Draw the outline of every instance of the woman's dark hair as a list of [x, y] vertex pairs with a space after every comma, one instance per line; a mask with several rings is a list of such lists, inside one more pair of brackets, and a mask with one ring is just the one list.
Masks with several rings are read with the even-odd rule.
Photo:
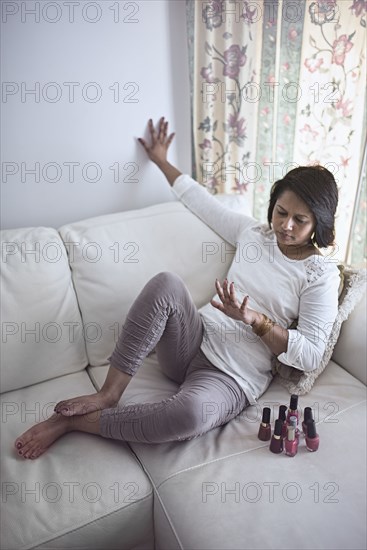
[[300, 166], [288, 172], [284, 178], [275, 182], [272, 187], [270, 197], [268, 212], [268, 222], [270, 227], [274, 207], [276, 202], [281, 195], [287, 190], [294, 192], [308, 207], [314, 215], [316, 222], [314, 233], [311, 239], [311, 242], [321, 248], [330, 246], [334, 244], [335, 232], [335, 214], [338, 202], [338, 189], [333, 174], [327, 169], [318, 165], [316, 166]]

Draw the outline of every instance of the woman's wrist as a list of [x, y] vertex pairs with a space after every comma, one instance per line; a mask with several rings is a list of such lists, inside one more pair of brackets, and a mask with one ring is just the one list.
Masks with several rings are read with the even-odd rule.
[[155, 162], [157, 166], [163, 173], [171, 186], [173, 186], [173, 184], [178, 177], [183, 174], [175, 167], [166, 160], [163, 161], [159, 161]]
[[273, 329], [275, 322], [270, 319], [264, 314], [258, 314], [257, 318], [255, 320], [251, 325], [253, 331], [257, 336], [262, 337]]
[[253, 328], [257, 328], [255, 327], [259, 325], [263, 322], [264, 316], [262, 313], [254, 311], [254, 319], [250, 322], [250, 326]]

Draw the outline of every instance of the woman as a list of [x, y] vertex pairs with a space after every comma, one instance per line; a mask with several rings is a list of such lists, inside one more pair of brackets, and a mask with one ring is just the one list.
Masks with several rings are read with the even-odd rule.
[[[337, 188], [333, 175], [323, 167], [298, 167], [274, 184], [271, 193], [268, 214], [269, 226], [260, 224], [253, 219], [225, 208], [201, 186], [180, 172], [167, 161], [167, 152], [174, 136], [167, 134], [168, 123], [162, 117], [156, 132], [151, 119], [149, 125], [151, 144], [139, 139], [148, 156], [162, 171], [178, 197], [188, 208], [228, 242], [236, 246], [236, 254], [224, 283], [215, 280], [216, 296], [198, 312], [181, 278], [172, 273], [161, 272], [150, 280], [132, 305], [110, 361], [110, 366], [103, 388], [94, 395], [78, 397], [57, 403], [53, 417], [25, 432], [15, 442], [17, 453], [25, 458], [36, 459], [58, 438], [65, 433], [76, 430], [121, 440], [153, 443], [191, 439], [227, 422], [237, 415], [249, 404], [254, 404], [271, 382], [271, 359], [275, 354], [282, 362], [304, 371], [314, 370], [319, 365], [337, 310], [338, 270], [335, 264], [322, 255], [318, 249], [334, 243], [334, 219], [338, 198]], [[178, 392], [170, 398], [158, 403], [116, 407], [123, 392], [145, 357], [155, 348], [162, 371], [180, 385]], [[287, 329], [297, 319], [297, 329]]]

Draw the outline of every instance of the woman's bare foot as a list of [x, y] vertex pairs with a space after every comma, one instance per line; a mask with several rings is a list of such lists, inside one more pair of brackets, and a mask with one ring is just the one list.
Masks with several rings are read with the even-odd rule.
[[18, 454], [24, 458], [29, 459], [33, 459], [37, 458], [61, 436], [71, 430], [71, 421], [61, 415], [53, 414], [50, 418], [36, 425], [25, 432], [15, 440], [15, 447]]
[[96, 394], [81, 396], [58, 402], [54, 409], [55, 412], [64, 416], [84, 415], [88, 413], [109, 408], [113, 408], [117, 406], [119, 399], [119, 397], [99, 391]]

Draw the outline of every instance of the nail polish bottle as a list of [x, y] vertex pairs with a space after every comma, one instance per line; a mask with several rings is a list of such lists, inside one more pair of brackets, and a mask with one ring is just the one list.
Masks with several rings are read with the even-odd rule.
[[289, 420], [289, 422], [288, 426], [294, 427], [295, 431], [295, 435], [297, 443], [298, 446], [300, 435], [300, 431], [297, 425], [297, 419], [295, 416], [291, 416]]
[[298, 395], [292, 394], [290, 400], [290, 404], [287, 415], [287, 423], [289, 423], [289, 418], [294, 415], [297, 419], [297, 425], [298, 423], [299, 416], [298, 409]]
[[262, 441], [269, 441], [271, 437], [271, 428], [270, 421], [271, 409], [268, 407], [264, 407], [262, 414], [262, 421], [261, 421], [258, 433], [258, 438]]
[[293, 457], [297, 454], [298, 446], [297, 440], [296, 438], [295, 429], [293, 426], [289, 425], [287, 429], [287, 436], [285, 442], [285, 452], [287, 456]]
[[284, 439], [286, 437], [287, 431], [286, 412], [287, 408], [285, 405], [281, 405], [280, 407], [279, 405], [279, 409], [278, 420], [279, 418], [282, 422], [282, 438]]
[[269, 446], [270, 451], [277, 454], [282, 452], [283, 450], [283, 446], [282, 429], [283, 423], [281, 419], [277, 419], [275, 422], [275, 426], [273, 435], [270, 444], [270, 448]]
[[305, 407], [304, 412], [304, 418], [302, 424], [302, 430], [304, 435], [306, 435], [307, 424], [308, 420], [312, 420], [313, 418], [312, 410], [311, 407]]
[[307, 449], [311, 452], [314, 452], [318, 450], [319, 446], [319, 437], [316, 431], [316, 425], [314, 420], [308, 420], [307, 425], [306, 438], [305, 436], [306, 445]]

